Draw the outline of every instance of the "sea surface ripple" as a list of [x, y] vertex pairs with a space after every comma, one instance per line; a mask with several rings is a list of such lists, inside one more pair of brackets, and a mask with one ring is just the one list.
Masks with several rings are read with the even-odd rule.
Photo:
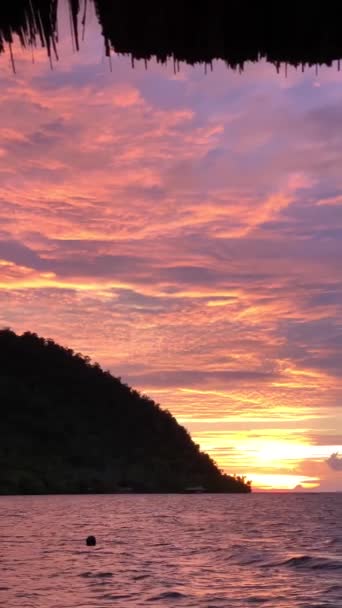
[[[342, 608], [342, 494], [299, 494], [208, 495], [109, 495], [0, 497], [0, 607], [12, 608], [105, 608], [109, 606], [130, 607], [228, 608], [258, 606], [281, 608]], [[92, 533], [97, 537], [97, 547], [86, 547], [85, 538]]]

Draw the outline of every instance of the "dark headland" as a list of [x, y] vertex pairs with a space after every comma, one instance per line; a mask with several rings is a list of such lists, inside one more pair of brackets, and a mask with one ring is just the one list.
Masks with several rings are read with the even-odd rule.
[[8, 329], [0, 330], [0, 494], [99, 493], [128, 492], [173, 492], [196, 491], [221, 492], [250, 492], [250, 485], [242, 479], [223, 474], [209, 456], [201, 451], [187, 432], [170, 413], [162, 409], [148, 397], [137, 392], [84, 356], [28, 332], [20, 336]]
[[[170, 2], [159, 0], [145, 0], [140, 2], [99, 0], [69, 0], [71, 32], [76, 49], [87, 22], [87, 8], [93, 1], [101, 27], [107, 54], [112, 49], [119, 53], [130, 54], [132, 58], [148, 60], [153, 57], [162, 62], [172, 59], [176, 70], [179, 62], [211, 64], [214, 59], [223, 59], [229, 67], [242, 69], [246, 61], [255, 61], [264, 58], [278, 67], [283, 63], [299, 66], [330, 64], [342, 57], [342, 44], [341, 27], [342, 3], [322, 2], [279, 2], [240, 0], [204, 0], [200, 2], [192, 0], [174, 0]], [[58, 54], [58, 27], [57, 22], [58, 0], [0, 0], [0, 52], [11, 45], [14, 34], [18, 34], [23, 45], [43, 44], [51, 57]]]

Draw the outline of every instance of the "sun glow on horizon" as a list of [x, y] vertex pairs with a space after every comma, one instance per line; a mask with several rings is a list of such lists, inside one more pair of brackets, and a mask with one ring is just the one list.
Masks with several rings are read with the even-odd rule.
[[252, 473], [245, 476], [252, 481], [252, 488], [258, 491], [269, 491], [284, 490], [289, 491], [297, 489], [302, 490], [313, 490], [319, 487], [320, 478], [316, 478], [307, 476], [284, 474], [262, 474]]

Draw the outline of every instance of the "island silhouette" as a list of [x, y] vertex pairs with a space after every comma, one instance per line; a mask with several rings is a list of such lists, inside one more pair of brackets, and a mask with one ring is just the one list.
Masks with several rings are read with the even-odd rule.
[[[278, 70], [281, 63], [301, 66], [325, 64], [329, 65], [342, 57], [342, 39], [340, 31], [342, 8], [339, 3], [329, 7], [319, 3], [257, 2], [222, 0], [204, 0], [200, 2], [177, 0], [168, 3], [157, 0], [146, 0], [137, 3], [105, 0], [68, 0], [70, 12], [71, 33], [75, 47], [79, 48], [80, 30], [85, 31], [88, 5], [93, 2], [100, 23], [107, 55], [113, 50], [118, 53], [131, 54], [133, 64], [135, 59], [143, 59], [147, 61], [153, 57], [162, 62], [172, 59], [177, 71], [180, 62], [211, 64], [214, 59], [223, 59], [229, 67], [242, 69], [246, 61], [257, 61], [262, 58], [274, 64]], [[0, 8], [0, 52], [9, 46], [10, 54], [14, 34], [18, 35], [23, 45], [35, 45], [39, 42], [46, 47], [49, 56], [58, 55], [58, 0], [2, 0]]]
[[173, 416], [148, 397], [131, 388], [87, 357], [30, 332], [19, 335], [9, 329], [2, 329], [0, 336], [0, 494], [105, 493], [130, 492], [251, 492], [251, 485], [242, 477], [231, 476], [220, 471], [215, 462], [194, 443], [186, 429], [179, 424]]

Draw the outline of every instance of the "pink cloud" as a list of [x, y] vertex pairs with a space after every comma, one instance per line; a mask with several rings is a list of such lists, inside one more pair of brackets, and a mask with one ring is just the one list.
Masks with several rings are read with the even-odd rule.
[[[0, 215], [0, 323], [20, 331], [33, 330], [89, 355], [153, 396], [186, 422], [197, 438], [225, 466], [248, 472], [254, 459], [250, 434], [245, 436], [246, 452], [241, 447], [245, 416], [249, 416], [251, 429], [260, 420], [267, 440], [269, 419], [274, 421], [273, 437], [292, 436], [288, 426], [298, 419], [303, 443], [328, 419], [333, 426], [340, 404], [340, 376], [337, 363], [341, 345], [339, 330], [342, 312], [340, 260], [342, 227], [340, 162], [341, 144], [334, 132], [340, 112], [335, 77], [321, 72], [320, 87], [314, 87], [314, 76], [291, 73], [286, 81], [267, 65], [250, 66], [242, 76], [229, 72], [219, 63], [209, 75], [185, 68], [179, 75], [151, 63], [146, 73], [140, 66], [131, 71], [126, 59], [113, 57], [113, 73], [101, 60], [101, 49], [91, 32], [83, 55], [74, 56], [70, 48], [62, 45], [60, 63], [51, 71], [42, 53], [37, 53], [34, 66], [23, 52], [16, 50], [17, 74], [2, 76], [0, 103], [1, 166]], [[211, 432], [214, 419], [238, 420], [233, 433]], [[329, 466], [306, 474], [329, 476]], [[233, 452], [221, 445], [223, 439], [235, 446]], [[279, 473], [290, 474], [285, 465]], [[328, 102], [321, 97], [324, 88]]]

